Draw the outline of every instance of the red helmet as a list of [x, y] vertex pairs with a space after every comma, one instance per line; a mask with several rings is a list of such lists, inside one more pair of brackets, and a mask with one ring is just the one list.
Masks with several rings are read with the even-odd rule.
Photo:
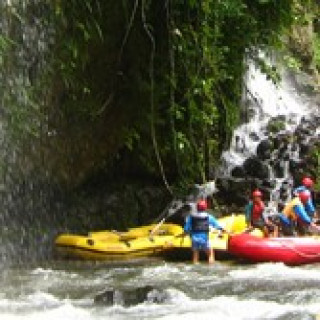
[[313, 187], [314, 183], [314, 182], [311, 178], [307, 177], [305, 177], [302, 179], [302, 183], [305, 187], [309, 188]]
[[205, 211], [207, 208], [207, 204], [206, 200], [199, 200], [197, 203], [197, 210], [200, 211]]
[[310, 198], [310, 192], [306, 190], [301, 192], [298, 195], [302, 203], [305, 204]]
[[262, 194], [260, 190], [257, 189], [253, 191], [252, 195], [253, 199], [254, 197], [258, 197], [261, 198], [262, 196]]

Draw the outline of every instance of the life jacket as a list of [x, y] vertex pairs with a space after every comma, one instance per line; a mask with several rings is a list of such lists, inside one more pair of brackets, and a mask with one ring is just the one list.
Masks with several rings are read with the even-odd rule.
[[298, 197], [294, 197], [289, 203], [287, 203], [282, 212], [286, 217], [293, 221], [295, 221], [299, 218], [298, 217], [294, 211], [294, 207], [298, 205], [303, 205]]
[[199, 215], [192, 215], [191, 218], [191, 231], [194, 232], [209, 232], [209, 218], [208, 214], [203, 214]]
[[263, 202], [261, 201], [257, 202], [253, 202], [252, 205], [252, 209], [251, 222], [258, 220], [261, 218], [265, 207]]

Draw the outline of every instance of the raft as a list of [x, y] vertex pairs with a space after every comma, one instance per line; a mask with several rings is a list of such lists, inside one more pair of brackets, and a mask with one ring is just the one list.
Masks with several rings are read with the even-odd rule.
[[[62, 234], [57, 236], [54, 243], [55, 254], [59, 257], [92, 260], [124, 260], [143, 257], [158, 256], [166, 257], [173, 256], [186, 249], [190, 254], [191, 242], [189, 235], [184, 234], [183, 229], [180, 225], [168, 223], [162, 224], [153, 224], [129, 229], [127, 232], [120, 232], [113, 230], [107, 230], [95, 232], [91, 232], [86, 235], [68, 234]], [[221, 225], [228, 231], [233, 233], [242, 232], [246, 227], [244, 215], [233, 215], [218, 219]], [[210, 233], [210, 242], [214, 249], [218, 250], [227, 251], [228, 235], [215, 231]]]
[[87, 235], [65, 234], [59, 235], [55, 241], [55, 253], [59, 256], [65, 258], [77, 258], [89, 260], [120, 260], [151, 256], [156, 256], [166, 248], [166, 244], [173, 240], [173, 238], [183, 232], [182, 226], [172, 224], [162, 224], [153, 235], [149, 234], [158, 226], [154, 224], [130, 229], [126, 232], [121, 232], [109, 230], [96, 232], [92, 232]]
[[256, 263], [259, 262], [281, 262], [287, 265], [300, 265], [320, 262], [320, 238], [316, 236], [294, 237], [263, 238], [250, 234], [240, 234], [230, 237], [228, 245], [228, 251], [234, 256], [247, 261]]

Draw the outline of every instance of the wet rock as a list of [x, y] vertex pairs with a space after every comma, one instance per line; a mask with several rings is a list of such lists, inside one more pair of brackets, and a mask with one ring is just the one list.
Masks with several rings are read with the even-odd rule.
[[294, 152], [298, 150], [299, 146], [297, 143], [293, 143], [291, 147], [292, 152]]
[[285, 165], [284, 161], [277, 161], [274, 166], [274, 171], [277, 178], [284, 178], [285, 176]]
[[263, 195], [263, 200], [266, 201], [270, 201], [271, 197], [271, 192], [270, 188], [266, 188], [262, 186], [260, 189]]
[[300, 160], [290, 159], [289, 162], [289, 171], [292, 173], [298, 169], [301, 168], [302, 165]]
[[276, 180], [265, 179], [267, 180], [263, 180], [262, 185], [261, 184], [262, 188], [267, 188], [272, 189], [276, 187]]
[[237, 166], [233, 168], [231, 172], [231, 176], [233, 177], [240, 178], [244, 178], [245, 176], [245, 172], [243, 168], [244, 167], [238, 166]]
[[251, 190], [252, 190], [261, 186], [261, 180], [254, 178], [246, 177], [244, 178], [227, 178], [219, 179], [219, 192], [217, 195], [218, 199], [223, 203], [227, 203], [229, 205], [227, 206], [234, 205], [238, 206], [242, 208], [248, 202], [248, 198]]
[[272, 148], [272, 144], [269, 139], [263, 139], [259, 144], [257, 148], [257, 155], [259, 159], [264, 160], [269, 159], [271, 155]]
[[259, 135], [255, 132], [251, 132], [249, 135], [250, 139], [256, 142], [260, 140]]
[[143, 286], [145, 287], [131, 288], [125, 289], [127, 288], [119, 289], [109, 289], [99, 294], [94, 297], [94, 303], [98, 304], [102, 304], [108, 306], [114, 305], [131, 306], [139, 304], [147, 301], [155, 303], [162, 303], [169, 297], [165, 291], [155, 288], [151, 286]]
[[291, 185], [288, 183], [283, 183], [280, 188], [279, 190], [279, 194], [280, 198], [282, 201], [286, 201], [290, 196], [291, 192]]
[[307, 154], [311, 151], [311, 147], [308, 142], [304, 141], [305, 142], [301, 142], [300, 145], [300, 156], [302, 157]]
[[284, 152], [287, 148], [287, 147], [292, 140], [293, 139], [291, 133], [285, 132], [275, 136], [274, 136], [272, 140], [273, 144], [273, 148], [278, 150], [279, 152], [280, 153]]
[[280, 157], [283, 158], [285, 154], [286, 154], [288, 150], [288, 145], [289, 147], [288, 143], [281, 143], [280, 148], [279, 146], [278, 152]]
[[256, 177], [260, 179], [265, 179], [269, 178], [269, 170], [268, 166], [261, 161], [261, 160], [256, 157], [251, 157], [247, 159], [246, 159], [243, 165], [243, 167], [247, 175], [252, 177]]
[[246, 146], [244, 138], [239, 136], [240, 135], [236, 135], [235, 140], [235, 148], [236, 152], [242, 153], [246, 150]]

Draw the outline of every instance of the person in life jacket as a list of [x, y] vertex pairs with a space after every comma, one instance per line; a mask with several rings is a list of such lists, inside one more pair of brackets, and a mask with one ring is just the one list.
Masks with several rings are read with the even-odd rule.
[[266, 237], [268, 237], [270, 232], [272, 232], [275, 237], [277, 234], [277, 226], [273, 223], [271, 221], [265, 214], [265, 205], [262, 199], [262, 194], [260, 190], [257, 189], [252, 192], [252, 198], [246, 206], [245, 209], [245, 218], [249, 229], [256, 228], [261, 229]]
[[311, 195], [309, 199], [306, 204], [304, 204], [305, 209], [311, 219], [316, 220], [319, 218], [315, 208], [314, 203], [312, 197], [312, 192], [314, 184], [314, 181], [309, 177], [305, 176], [302, 180], [302, 184], [298, 187], [294, 189], [293, 193], [296, 197], [300, 192], [306, 191], [306, 190], [310, 192]]
[[223, 231], [225, 231], [216, 219], [206, 211], [207, 209], [207, 204], [206, 200], [199, 200], [196, 205], [196, 211], [187, 216], [184, 227], [184, 231], [189, 234], [190, 234], [192, 243], [192, 260], [194, 264], [199, 263], [199, 254], [200, 250], [206, 251], [208, 257], [208, 261], [210, 264], [215, 262], [214, 251], [212, 247], [211, 249], [209, 238], [209, 233], [211, 228], [217, 229]]
[[281, 226], [282, 231], [283, 235], [289, 236], [296, 235], [296, 231], [298, 220], [310, 228], [311, 227], [318, 232], [318, 228], [312, 220], [306, 211], [304, 205], [307, 203], [311, 196], [309, 190], [305, 190], [300, 192], [289, 202], [285, 205], [282, 211], [279, 215]]

